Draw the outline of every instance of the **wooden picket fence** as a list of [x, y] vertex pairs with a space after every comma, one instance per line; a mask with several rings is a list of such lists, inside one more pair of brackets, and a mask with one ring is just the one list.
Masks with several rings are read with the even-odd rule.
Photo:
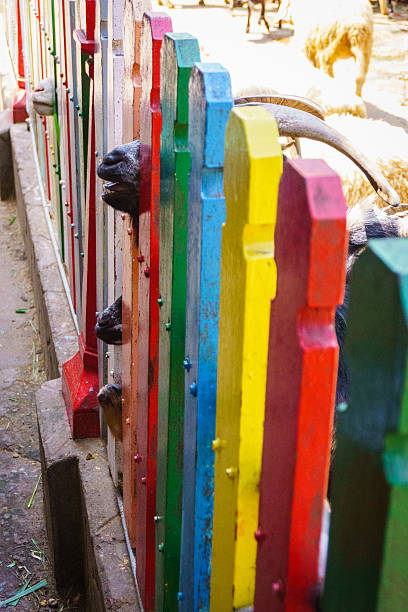
[[[129, 0], [12, 0], [21, 13], [26, 92], [48, 75], [56, 81], [56, 111], [54, 117], [31, 117], [44, 182], [80, 328], [78, 353], [63, 367], [63, 392], [74, 437], [100, 435], [96, 392], [103, 384], [121, 379], [123, 390], [123, 446], [108, 435], [108, 450], [114, 483], [123, 483], [123, 501], [128, 533], [136, 556], [137, 580], [145, 611], [222, 612], [253, 606], [256, 612], [325, 610], [407, 611], [408, 605], [406, 517], [408, 506], [407, 402], [405, 385], [407, 345], [408, 246], [405, 240], [373, 241], [357, 263], [353, 277], [347, 354], [351, 375], [351, 401], [337, 410], [337, 445], [331, 479], [332, 517], [325, 584], [318, 569], [323, 510], [327, 492], [338, 359], [333, 313], [343, 299], [347, 245], [346, 208], [339, 178], [322, 160], [283, 160], [275, 120], [261, 107], [234, 107], [229, 74], [220, 64], [200, 62], [199, 42], [189, 34], [172, 33], [171, 17]], [[139, 137], [141, 142], [141, 190], [138, 223], [104, 206], [95, 163], [114, 146]], [[123, 347], [104, 347], [94, 336], [95, 315], [123, 292]]]

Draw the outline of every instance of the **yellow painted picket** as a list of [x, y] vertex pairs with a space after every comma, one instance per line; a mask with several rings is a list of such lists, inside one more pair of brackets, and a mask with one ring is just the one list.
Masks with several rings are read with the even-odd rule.
[[276, 290], [276, 268], [274, 260], [274, 239], [279, 183], [282, 170], [282, 158], [276, 123], [262, 107], [234, 108], [231, 114], [226, 132], [224, 183], [227, 206], [227, 220], [222, 232], [222, 254], [216, 435], [213, 445], [215, 452], [215, 480], [211, 595], [211, 612], [222, 612], [252, 604], [254, 596], [256, 545], [254, 534], [257, 528], [259, 497], [258, 489], [261, 465], [270, 304]]

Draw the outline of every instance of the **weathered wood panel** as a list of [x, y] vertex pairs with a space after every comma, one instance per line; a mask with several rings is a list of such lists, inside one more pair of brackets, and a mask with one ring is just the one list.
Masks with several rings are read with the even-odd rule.
[[[123, 143], [123, 107], [122, 103], [124, 79], [123, 21], [124, 7], [124, 0], [108, 0], [108, 21], [107, 26], [108, 46], [107, 69], [107, 115], [110, 128], [107, 134], [107, 150], [111, 151], [114, 147]], [[124, 223], [121, 218], [121, 213], [108, 206], [107, 215], [108, 234], [107, 238], [108, 266], [108, 304], [112, 304], [122, 293], [122, 236]], [[107, 438], [107, 448], [109, 464], [113, 480], [116, 486], [122, 486], [123, 482], [122, 451], [122, 444], [114, 438], [108, 429]], [[107, 353], [108, 363], [108, 383], [122, 383], [122, 347], [116, 346], [110, 346]]]
[[335, 307], [342, 301], [345, 278], [345, 258], [347, 246], [346, 207], [339, 177], [321, 160], [297, 160], [285, 163], [279, 194], [275, 247], [277, 271], [277, 295], [271, 306], [262, 468], [260, 492], [259, 524], [255, 535], [258, 545], [256, 577], [255, 610], [261, 612], [291, 610], [314, 611], [319, 587], [318, 565], [323, 506], [326, 494], [332, 432], [333, 410], [337, 378], [338, 348], [334, 328]]
[[[93, 55], [94, 75], [93, 79], [94, 87], [94, 109], [95, 115], [98, 119], [95, 124], [95, 157], [97, 163], [108, 151], [108, 132], [113, 126], [113, 122], [109, 122], [108, 107], [108, 56], [109, 52], [108, 35], [108, 0], [98, 0], [96, 4], [95, 19], [95, 51]], [[103, 182], [96, 178], [95, 193], [96, 259], [96, 311], [101, 312], [108, 304], [108, 211], [102, 200]], [[98, 351], [98, 367], [99, 385], [102, 386], [107, 381], [107, 373], [108, 361], [106, 357], [108, 346], [98, 339], [97, 343]], [[100, 410], [101, 431], [106, 435], [106, 425], [103, 421], [102, 412]]]
[[[123, 287], [122, 300], [122, 316], [123, 328], [122, 343], [122, 381], [123, 461], [123, 496], [124, 510], [130, 543], [135, 547], [136, 512], [135, 461], [137, 441], [136, 430], [137, 390], [137, 348], [138, 326], [138, 286], [139, 264], [137, 258], [139, 253], [137, 227], [133, 228], [132, 218], [128, 215], [122, 213], [123, 225], [122, 248], [122, 261], [123, 265], [122, 276]], [[139, 121], [134, 118], [139, 117], [141, 89], [140, 72], [140, 35], [143, 10], [148, 10], [149, 0], [137, 4], [130, 0], [125, 0], [123, 15], [123, 42], [124, 56], [123, 93], [122, 110], [123, 114], [122, 133], [123, 142], [128, 142], [139, 137]]]

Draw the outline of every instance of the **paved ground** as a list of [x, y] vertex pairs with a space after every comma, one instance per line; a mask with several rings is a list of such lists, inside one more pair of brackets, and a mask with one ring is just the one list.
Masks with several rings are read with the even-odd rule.
[[52, 578], [47, 561], [47, 541], [44, 520], [41, 481], [30, 508], [28, 505], [41, 472], [35, 409], [34, 393], [45, 379], [43, 368], [42, 349], [37, 331], [38, 327], [36, 311], [24, 248], [14, 203], [0, 203], [0, 293], [1, 297], [0, 320], [0, 602], [14, 594], [31, 578], [30, 587], [45, 578], [49, 585], [20, 600], [16, 607], [9, 606], [3, 609], [31, 612], [39, 610], [75, 610], [77, 605], [60, 602], [56, 597], [52, 585]]
[[[299, 50], [289, 27], [282, 30], [273, 29], [268, 33], [263, 25], [257, 25], [259, 11], [253, 11], [250, 34], [245, 34], [247, 8], [231, 9], [221, 0], [208, 0], [205, 7], [199, 7], [197, 0], [184, 0], [176, 3], [175, 10], [158, 5], [157, 0], [153, 0], [154, 10], [164, 10], [171, 16], [174, 31], [191, 33], [199, 39], [202, 61], [219, 62], [230, 71], [233, 91], [245, 86], [267, 86], [283, 92], [306, 96], [309, 86], [310, 65]], [[408, 130], [408, 3], [399, 3], [396, 14], [391, 18], [383, 16], [375, 9], [374, 44], [369, 71], [363, 91], [369, 117], [383, 119], [394, 125], [398, 125]], [[354, 60], [341, 61], [336, 64], [336, 75], [342, 79], [351, 93], [354, 88]], [[272, 4], [267, 3], [267, 17], [271, 21], [275, 10]]]

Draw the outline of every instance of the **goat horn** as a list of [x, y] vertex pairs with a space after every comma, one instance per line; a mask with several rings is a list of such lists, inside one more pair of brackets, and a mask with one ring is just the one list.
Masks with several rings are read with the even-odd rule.
[[262, 105], [276, 120], [280, 136], [296, 138], [306, 138], [319, 141], [329, 145], [345, 155], [357, 165], [366, 177], [379, 197], [389, 205], [395, 207], [401, 205], [400, 197], [387, 180], [378, 170], [362, 153], [357, 150], [349, 140], [336, 130], [314, 115], [299, 109], [280, 104], [263, 103]]
[[325, 119], [325, 113], [323, 109], [320, 105], [309, 99], [293, 95], [281, 94], [275, 93], [277, 94], [266, 93], [268, 94], [262, 94], [250, 95], [237, 98], [234, 99], [234, 105], [246, 105], [254, 103], [257, 104], [273, 104], [286, 106], [307, 112], [323, 120]]

